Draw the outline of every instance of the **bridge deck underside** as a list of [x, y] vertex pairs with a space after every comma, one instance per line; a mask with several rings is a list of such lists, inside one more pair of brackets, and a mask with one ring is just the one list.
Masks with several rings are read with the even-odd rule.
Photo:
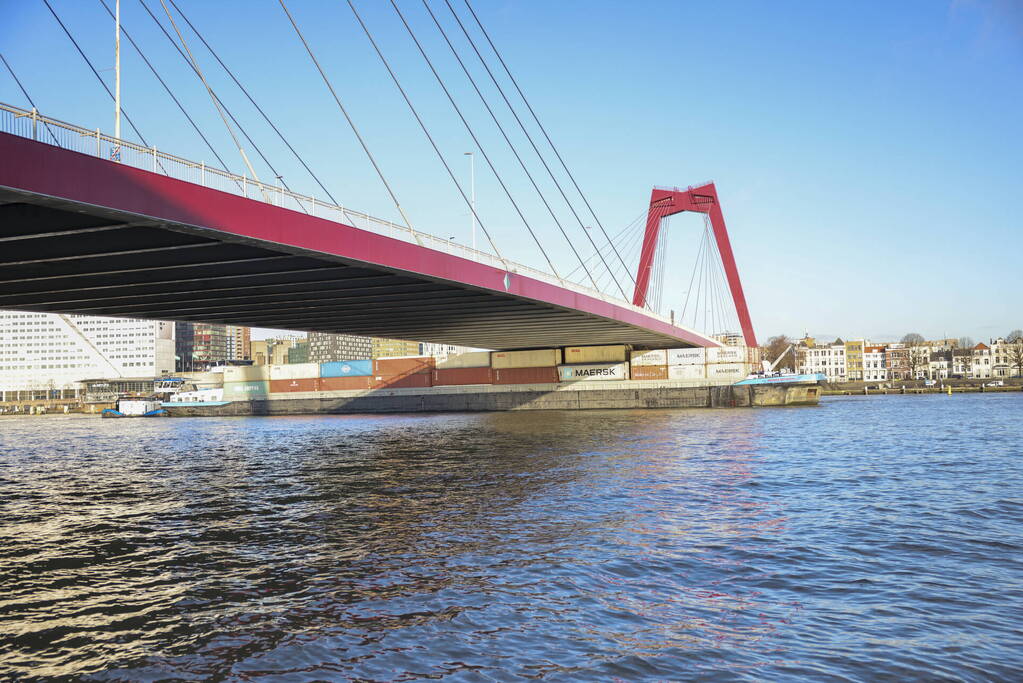
[[577, 344], [628, 343], [643, 347], [683, 346], [687, 343], [617, 321], [496, 292], [345, 259], [341, 257], [223, 234], [211, 236], [211, 231], [7, 188], [0, 190], [0, 309], [204, 322], [413, 339], [498, 349]]

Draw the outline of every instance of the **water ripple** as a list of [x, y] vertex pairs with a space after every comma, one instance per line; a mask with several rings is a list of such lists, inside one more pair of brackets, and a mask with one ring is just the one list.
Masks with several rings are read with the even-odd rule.
[[1023, 633], [1017, 624], [1023, 599], [1022, 397], [1015, 395], [839, 398], [814, 409], [570, 412], [421, 416], [195, 419], [109, 421], [82, 417], [0, 418], [0, 678], [116, 680], [499, 680], [861, 680], [890, 679], [1009, 680], [1023, 678]]

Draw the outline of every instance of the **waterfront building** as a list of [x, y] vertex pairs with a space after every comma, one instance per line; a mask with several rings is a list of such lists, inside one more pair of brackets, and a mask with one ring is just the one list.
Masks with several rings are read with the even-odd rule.
[[829, 382], [847, 382], [846, 353], [846, 345], [840, 338], [835, 340], [832, 344], [822, 345], [815, 344], [812, 338], [804, 338], [797, 347], [797, 362], [799, 366], [799, 372], [809, 374], [824, 374]]
[[964, 378], [972, 377], [973, 363], [973, 356], [972, 349], [954, 349], [952, 363], [953, 363], [952, 376]]
[[308, 363], [310, 355], [309, 352], [309, 343], [306, 339], [302, 341], [299, 341], [293, 346], [286, 350], [288, 364]]
[[422, 349], [420, 342], [373, 337], [372, 339], [371, 358], [410, 356], [420, 356]]
[[992, 377], [997, 378], [1003, 378], [1023, 376], [1023, 369], [1017, 363], [1023, 360], [1023, 341], [1009, 342], [1000, 337], [991, 341]]
[[911, 377], [911, 370], [910, 349], [900, 344], [889, 344], [885, 350], [885, 362], [888, 378], [892, 380], [905, 380]]
[[69, 398], [80, 395], [82, 380], [98, 377], [121, 378], [125, 377], [156, 376], [174, 371], [174, 324], [166, 322], [67, 314], [30, 313], [19, 311], [0, 311], [0, 400], [9, 401], [39, 398]]
[[864, 375], [865, 370], [864, 357], [864, 348], [867, 343], [865, 339], [851, 340], [845, 342], [846, 370], [846, 376], [849, 381], [858, 381], [866, 379]]
[[226, 325], [209, 323], [187, 322], [175, 322], [175, 353], [177, 357], [176, 371], [181, 372], [203, 371], [213, 366], [223, 363], [227, 360], [234, 358], [236, 343], [235, 333]]
[[950, 347], [950, 349], [931, 352], [929, 356], [928, 371], [928, 377], [931, 379], [948, 379], [952, 373], [953, 361], [953, 351]]
[[740, 332], [725, 332], [713, 335], [711, 337], [726, 346], [742, 347], [745, 346], [745, 338]]
[[373, 355], [372, 341], [370, 337], [346, 334], [334, 334], [314, 332], [310, 332], [308, 337], [309, 345], [309, 362], [322, 363], [339, 361], [371, 359]]
[[[885, 364], [886, 350], [884, 346], [874, 345], [865, 345], [861, 347], [862, 349], [862, 362], [861, 378], [865, 381], [872, 382], [876, 381], [881, 382], [888, 380], [887, 372], [887, 368]], [[848, 350], [848, 341], [846, 346]]]
[[289, 336], [274, 337], [261, 340], [255, 340], [250, 343], [253, 365], [284, 365], [288, 364], [289, 351], [301, 342], [305, 341], [305, 337]]
[[972, 350], [972, 361], [971, 366], [972, 372], [971, 377], [981, 379], [988, 379], [992, 377], [993, 363], [991, 347], [983, 343], [977, 343]]
[[247, 360], [251, 359], [251, 328], [244, 326], [236, 326], [232, 325], [227, 327], [228, 339], [228, 360]]

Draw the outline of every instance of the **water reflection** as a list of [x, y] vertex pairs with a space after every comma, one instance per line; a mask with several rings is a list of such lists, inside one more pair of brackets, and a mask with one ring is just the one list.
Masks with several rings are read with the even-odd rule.
[[[834, 593], [836, 576], [858, 577], [855, 547], [871, 539], [826, 537], [828, 519], [847, 514], [850, 499], [870, 499], [871, 490], [848, 482], [842, 507], [831, 504], [832, 483], [811, 468], [848, 465], [813, 436], [820, 426], [842, 432], [861, 407], [840, 404], [816, 410], [618, 411], [412, 416], [105, 421], [73, 418], [7, 419], [2, 423], [0, 529], [8, 542], [0, 551], [0, 668], [24, 676], [91, 675], [97, 679], [228, 678], [291, 675], [294, 679], [549, 676], [560, 678], [678, 679], [716, 672], [749, 679], [856, 672], [856, 655], [824, 656], [812, 645], [823, 634], [857, 629], [842, 601], [893, 589], [884, 579], [850, 585], [845, 596]], [[909, 504], [899, 492], [886, 497], [895, 509]], [[875, 562], [897, 563], [901, 549]], [[969, 600], [963, 611], [990, 609]]]

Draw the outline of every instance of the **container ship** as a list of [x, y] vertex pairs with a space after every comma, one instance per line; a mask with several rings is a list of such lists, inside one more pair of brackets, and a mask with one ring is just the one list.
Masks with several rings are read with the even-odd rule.
[[507, 351], [470, 352], [440, 360], [430, 357], [403, 357], [265, 366], [227, 366], [222, 373], [203, 373], [192, 386], [171, 396], [162, 406], [172, 416], [281, 415], [292, 414], [498, 411], [502, 410], [688, 408], [816, 405], [820, 396], [817, 376], [775, 376], [756, 382], [761, 365], [758, 348], [734, 347], [634, 350], [624, 344]]

